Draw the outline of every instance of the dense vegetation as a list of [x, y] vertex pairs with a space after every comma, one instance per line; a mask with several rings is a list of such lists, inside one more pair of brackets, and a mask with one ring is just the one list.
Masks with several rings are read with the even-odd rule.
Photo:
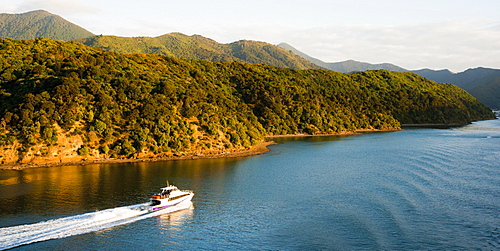
[[320, 67], [297, 55], [289, 51], [267, 43], [262, 42], [242, 40], [228, 44], [221, 44], [208, 38], [198, 35], [189, 36], [179, 33], [171, 33], [156, 37], [138, 37], [130, 38], [126, 37], [106, 36], [99, 35], [83, 39], [77, 39], [76, 41], [93, 47], [100, 48], [113, 52], [124, 53], [142, 53], [162, 55], [185, 59], [207, 60], [214, 62], [232, 62], [236, 61], [248, 63], [263, 64], [279, 67], [297, 69], [312, 69]]
[[[73, 40], [93, 47], [100, 48], [113, 52], [124, 53], [140, 53], [155, 54], [186, 59], [206, 60], [214, 62], [231, 62], [235, 61], [296, 69], [314, 69], [323, 68], [346, 73], [360, 71], [382, 69], [400, 72], [409, 72], [405, 69], [391, 64], [370, 64], [351, 60], [334, 63], [327, 63], [304, 54], [286, 43], [282, 43], [277, 46], [262, 42], [242, 40], [228, 44], [222, 44], [199, 35], [187, 36], [180, 33], [172, 33], [157, 37], [137, 37], [133, 38], [110, 36], [95, 36], [90, 32], [58, 16], [42, 10], [18, 14], [0, 14], [0, 38], [29, 39], [41, 37], [46, 37], [58, 40]], [[468, 70], [462, 73], [454, 74], [447, 70], [437, 71], [424, 69], [413, 72], [440, 83], [451, 83], [463, 88], [487, 106], [493, 109], [500, 109], [500, 70], [479, 68]]]
[[[359, 71], [383, 69], [400, 72], [408, 72], [410, 71], [388, 63], [380, 64], [371, 64], [351, 60], [334, 63], [326, 63], [299, 51], [286, 43], [282, 43], [277, 46], [262, 42], [242, 40], [228, 44], [220, 44], [213, 40], [198, 35], [188, 36], [178, 33], [172, 33], [157, 37], [137, 37], [133, 38], [109, 36], [95, 36], [90, 32], [58, 16], [42, 10], [38, 10], [20, 14], [0, 14], [0, 38], [29, 39], [43, 37], [59, 40], [73, 40], [91, 46], [113, 52], [124, 53], [140, 53], [155, 54], [187, 59], [206, 60], [214, 62], [231, 62], [235, 61], [296, 69], [315, 69], [322, 68], [345, 73]], [[440, 83], [449, 83], [454, 84], [467, 91], [487, 106], [493, 109], [500, 109], [500, 70], [481, 68], [477, 68], [454, 74], [447, 70], [435, 71], [427, 69], [412, 71], [424, 77]]]
[[60, 135], [80, 135], [85, 141], [78, 151], [83, 156], [94, 150], [110, 156], [131, 156], [137, 153], [165, 153], [211, 149], [230, 149], [250, 147], [270, 134], [319, 133], [331, 133], [364, 129], [398, 129], [401, 123], [464, 123], [493, 116], [489, 110], [467, 93], [453, 85], [437, 84], [415, 74], [383, 71], [369, 71], [350, 75], [326, 70], [297, 70], [236, 62], [226, 63], [178, 59], [157, 55], [112, 53], [73, 42], [63, 42], [43, 38], [34, 40], [0, 39], [0, 141], [1, 145], [21, 144], [18, 150], [21, 154], [34, 145], [57, 145]]
[[42, 10], [38, 10], [20, 14], [0, 14], [0, 38], [26, 39], [30, 39], [42, 37], [52, 38], [52, 39], [69, 41], [78, 38], [83, 38], [93, 36], [92, 33], [66, 20], [61, 17]]

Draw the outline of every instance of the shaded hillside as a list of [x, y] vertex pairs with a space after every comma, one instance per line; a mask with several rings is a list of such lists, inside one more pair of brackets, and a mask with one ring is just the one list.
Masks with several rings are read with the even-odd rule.
[[415, 71], [413, 72], [432, 80], [442, 83], [452, 83], [466, 90], [487, 106], [493, 109], [500, 109], [500, 70], [479, 67], [481, 68], [469, 69], [460, 73], [453, 73], [448, 70], [441, 70], [437, 71], [426, 69]]
[[[437, 82], [440, 83], [447, 83], [456, 82], [457, 79], [454, 73], [453, 73], [447, 69], [440, 70], [422, 69], [420, 70], [411, 71], [413, 72], [427, 78]], [[461, 83], [462, 81], [459, 80]]]
[[396, 129], [403, 123], [467, 123], [473, 120], [493, 117], [492, 113], [469, 94], [453, 85], [437, 84], [412, 73], [399, 73], [384, 71], [369, 71], [350, 75], [326, 70], [297, 70], [236, 62], [226, 63], [179, 59], [157, 55], [112, 53], [73, 42], [56, 41], [44, 38], [33, 40], [0, 40], [0, 69], [0, 142], [3, 146], [0, 156], [3, 163], [35, 161], [41, 159], [60, 161], [88, 158], [169, 156], [187, 154], [199, 155], [245, 149], [264, 139], [264, 135], [304, 133], [312, 134], [346, 132], [362, 129]]
[[157, 37], [134, 37], [134, 38], [110, 36], [97, 36], [74, 40], [86, 45], [107, 50], [107, 51], [123, 53], [142, 53], [163, 55], [186, 59], [206, 60], [214, 62], [231, 62], [235, 61], [258, 64], [265, 64], [278, 67], [297, 69], [314, 69], [320, 67], [292, 53], [277, 46], [262, 42], [242, 40], [228, 44], [220, 44], [215, 41], [199, 35], [188, 36], [180, 33], [171, 33]]
[[345, 73], [370, 70], [386, 70], [400, 72], [407, 72], [408, 70], [395, 65], [389, 63], [375, 64], [366, 63], [353, 60], [349, 60], [340, 62], [330, 63], [325, 62], [310, 56], [298, 50], [290, 45], [286, 43], [280, 43], [278, 46], [285, 49], [290, 51], [306, 59], [315, 64], [330, 70]]
[[476, 97], [481, 101], [488, 107], [495, 110], [500, 110], [500, 75], [492, 76], [487, 79], [482, 79], [478, 81], [479, 83], [467, 91], [471, 94]]
[[92, 36], [92, 33], [66, 20], [61, 17], [42, 10], [38, 10], [20, 14], [0, 14], [0, 38], [27, 39], [32, 39], [41, 37], [45, 37], [60, 40], [70, 40]]
[[352, 72], [382, 69], [399, 72], [413, 72], [431, 80], [441, 83], [449, 83], [454, 84], [467, 91], [487, 106], [493, 109], [500, 109], [500, 70], [494, 69], [482, 68], [470, 69], [460, 73], [453, 73], [448, 70], [434, 70], [426, 69], [410, 71], [395, 65], [386, 63], [382, 64], [370, 64], [351, 60], [333, 63], [327, 63], [312, 57], [298, 50], [290, 45], [282, 42], [279, 46], [292, 52], [306, 59], [319, 66], [335, 71], [347, 73]]

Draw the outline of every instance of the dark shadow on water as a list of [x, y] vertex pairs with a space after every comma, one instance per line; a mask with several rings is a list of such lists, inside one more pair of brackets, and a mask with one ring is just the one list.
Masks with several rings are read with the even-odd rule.
[[301, 142], [312, 142], [310, 143], [318, 142], [337, 141], [352, 140], [356, 138], [368, 135], [378, 135], [390, 133], [394, 133], [390, 131], [389, 132], [385, 131], [376, 131], [374, 132], [362, 132], [354, 134], [334, 135], [328, 135], [322, 136], [324, 135], [316, 136], [300, 136], [280, 137], [272, 138], [271, 140], [275, 141], [277, 143], [296, 142], [300, 141]]
[[470, 124], [462, 124], [460, 125], [424, 125], [406, 126], [402, 126], [402, 129], [405, 130], [424, 129], [445, 129], [460, 128], [468, 125]]

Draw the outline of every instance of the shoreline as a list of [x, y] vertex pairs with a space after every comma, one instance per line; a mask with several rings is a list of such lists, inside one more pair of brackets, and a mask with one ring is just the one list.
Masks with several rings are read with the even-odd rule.
[[471, 123], [459, 123], [443, 124], [438, 123], [434, 124], [433, 123], [429, 123], [427, 124], [401, 124], [401, 127], [425, 127], [453, 127], [464, 126], [469, 124]]
[[116, 158], [96, 159], [61, 162], [35, 163], [31, 163], [7, 165], [0, 165], [0, 171], [16, 171], [34, 168], [43, 168], [80, 165], [103, 164], [129, 163], [148, 162], [172, 161], [179, 160], [206, 159], [221, 158], [230, 158], [252, 156], [262, 154], [271, 150], [267, 147], [278, 143], [271, 140], [274, 138], [299, 137], [314, 137], [337, 136], [345, 136], [358, 135], [363, 133], [376, 132], [384, 132], [399, 131], [403, 129], [380, 130], [370, 129], [364, 129], [362, 130], [358, 130], [351, 132], [344, 132], [324, 134], [298, 134], [276, 135], [269, 135], [264, 137], [266, 141], [261, 142], [254, 146], [248, 149], [235, 151], [209, 154], [204, 154], [190, 153], [179, 156], [152, 157], [136, 158]]
[[63, 162], [39, 163], [32, 163], [8, 165], [0, 166], [0, 171], [16, 171], [34, 168], [44, 168], [64, 166], [84, 165], [99, 164], [131, 163], [144, 162], [153, 162], [168, 161], [183, 160], [202, 159], [225, 158], [243, 157], [257, 155], [270, 151], [268, 147], [270, 145], [278, 144], [273, 141], [264, 141], [248, 149], [238, 151], [209, 154], [188, 154], [179, 156], [157, 157], [135, 158], [122, 158], [118, 159], [114, 158], [100, 159], [83, 160]]
[[362, 129], [350, 132], [348, 131], [336, 133], [313, 134], [295, 134], [275, 135], [270, 135], [264, 137], [270, 139], [275, 138], [279, 138], [300, 137], [317, 137], [338, 136], [346, 136], [359, 135], [364, 133], [381, 132], [391, 132], [405, 130], [400, 128], [401, 129]]

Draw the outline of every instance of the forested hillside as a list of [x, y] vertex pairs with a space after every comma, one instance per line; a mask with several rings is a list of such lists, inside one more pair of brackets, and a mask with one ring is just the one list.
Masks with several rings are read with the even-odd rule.
[[72, 40], [78, 38], [83, 38], [93, 36], [93, 34], [85, 29], [66, 20], [61, 17], [42, 10], [38, 10], [20, 14], [0, 14], [0, 38], [29, 39], [44, 37], [60, 40]]
[[[206, 60], [214, 62], [241, 62], [257, 64], [265, 64], [278, 67], [297, 69], [316, 69], [323, 68], [346, 73], [358, 71], [381, 69], [400, 72], [409, 71], [392, 64], [371, 64], [351, 60], [333, 63], [327, 63], [304, 54], [286, 43], [282, 43], [277, 46], [262, 42], [243, 40], [227, 44], [221, 44], [211, 39], [198, 35], [189, 36], [179, 33], [172, 33], [157, 37], [136, 37], [132, 38], [111, 36], [96, 36], [81, 27], [66, 20], [61, 17], [42, 10], [18, 14], [0, 14], [0, 38], [29, 39], [43, 37], [59, 40], [73, 40], [94, 47], [113, 52], [124, 53], [138, 53], [155, 54], [187, 59]], [[500, 70], [481, 68], [468, 70], [464, 72], [455, 74], [447, 70], [437, 71], [424, 69], [413, 72], [439, 83], [452, 83], [466, 90], [487, 106], [493, 109], [500, 109]]]
[[265, 64], [278, 67], [297, 69], [316, 69], [320, 67], [293, 53], [277, 46], [262, 42], [243, 40], [227, 44], [221, 44], [211, 39], [198, 35], [189, 36], [179, 33], [171, 33], [156, 37], [135, 37], [97, 36], [74, 40], [86, 45], [107, 50], [108, 51], [122, 53], [142, 53], [164, 55], [184, 59], [206, 60], [214, 62], [231, 62], [235, 61], [258, 64]]
[[396, 129], [403, 123], [467, 123], [473, 120], [491, 118], [493, 114], [469, 94], [453, 85], [437, 84], [412, 73], [399, 73], [384, 71], [369, 71], [350, 75], [326, 70], [297, 70], [236, 62], [227, 63], [177, 59], [158, 55], [112, 53], [73, 42], [56, 41], [43, 38], [34, 40], [0, 39], [0, 123], [0, 142], [3, 146], [0, 155], [3, 163], [34, 161], [37, 157], [61, 161], [78, 158], [140, 157], [180, 154], [202, 154], [219, 151], [230, 151], [247, 148], [264, 139], [265, 135], [304, 133], [313, 134], [352, 131], [363, 129]]

